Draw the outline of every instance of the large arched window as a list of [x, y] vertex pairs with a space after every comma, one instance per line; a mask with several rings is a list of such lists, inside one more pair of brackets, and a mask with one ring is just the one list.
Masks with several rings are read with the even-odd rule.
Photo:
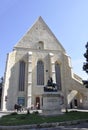
[[40, 59], [37, 63], [37, 85], [44, 85], [44, 64]]
[[19, 68], [19, 91], [24, 91], [25, 81], [25, 62], [24, 61], [20, 61]]
[[58, 87], [58, 90], [61, 90], [61, 76], [60, 67], [60, 63], [59, 65], [56, 61], [55, 65], [55, 69], [56, 79], [56, 83]]

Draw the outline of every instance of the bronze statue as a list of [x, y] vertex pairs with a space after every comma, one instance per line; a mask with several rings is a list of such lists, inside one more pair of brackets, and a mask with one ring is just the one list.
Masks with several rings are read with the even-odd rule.
[[44, 88], [44, 91], [47, 92], [56, 92], [57, 91], [57, 87], [56, 83], [53, 83], [53, 81], [52, 77], [49, 77], [48, 82], [47, 80], [47, 84]]

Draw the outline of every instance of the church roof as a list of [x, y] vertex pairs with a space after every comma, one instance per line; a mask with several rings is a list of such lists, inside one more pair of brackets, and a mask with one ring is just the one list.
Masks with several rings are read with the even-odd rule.
[[57, 39], [46, 23], [44, 21], [41, 16], [37, 19], [37, 20], [33, 25], [26, 33], [21, 39], [14, 47], [15, 48], [25, 48], [36, 49], [37, 47], [37, 43], [42, 42], [44, 43], [44, 49], [47, 50], [59, 50], [65, 52], [65, 50], [58, 40]]

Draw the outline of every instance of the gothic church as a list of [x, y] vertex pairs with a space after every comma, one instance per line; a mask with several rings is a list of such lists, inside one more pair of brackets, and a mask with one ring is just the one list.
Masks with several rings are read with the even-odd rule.
[[[30, 107], [33, 105], [35, 106], [38, 101], [39, 105], [39, 109], [43, 109], [44, 101], [44, 93], [48, 93], [43, 89], [47, 84], [49, 78], [52, 77], [53, 83], [57, 84], [54, 88], [54, 91], [50, 91], [50, 90], [47, 92], [53, 94], [60, 94], [57, 98], [57, 102], [59, 103], [59, 107], [62, 108], [83, 108], [87, 109], [88, 107], [88, 90], [83, 86], [82, 79], [77, 75], [73, 73], [71, 64], [71, 60], [70, 58], [61, 44], [57, 39], [48, 26], [40, 16], [38, 19], [30, 29], [14, 47], [12, 52], [10, 52], [7, 56], [6, 66], [4, 78], [4, 84], [2, 96], [2, 110], [5, 111], [10, 110], [14, 110], [14, 104], [19, 104], [25, 107]], [[53, 104], [53, 99], [52, 102]]]

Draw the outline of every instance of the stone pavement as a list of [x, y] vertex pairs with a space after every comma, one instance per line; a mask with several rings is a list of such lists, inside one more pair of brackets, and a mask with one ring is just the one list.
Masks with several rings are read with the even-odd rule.
[[[82, 124], [78, 124], [66, 126], [60, 126], [52, 128], [41, 128], [37, 130], [41, 130], [88, 130], [88, 123], [80, 123]], [[32, 130], [36, 130], [37, 129], [30, 129]]]
[[0, 130], [88, 130], [87, 127], [88, 129], [88, 120], [80, 120], [82, 121], [78, 120], [76, 121], [67, 121], [63, 122], [51, 123], [47, 123], [39, 124], [29, 125], [15, 126], [0, 126]]

